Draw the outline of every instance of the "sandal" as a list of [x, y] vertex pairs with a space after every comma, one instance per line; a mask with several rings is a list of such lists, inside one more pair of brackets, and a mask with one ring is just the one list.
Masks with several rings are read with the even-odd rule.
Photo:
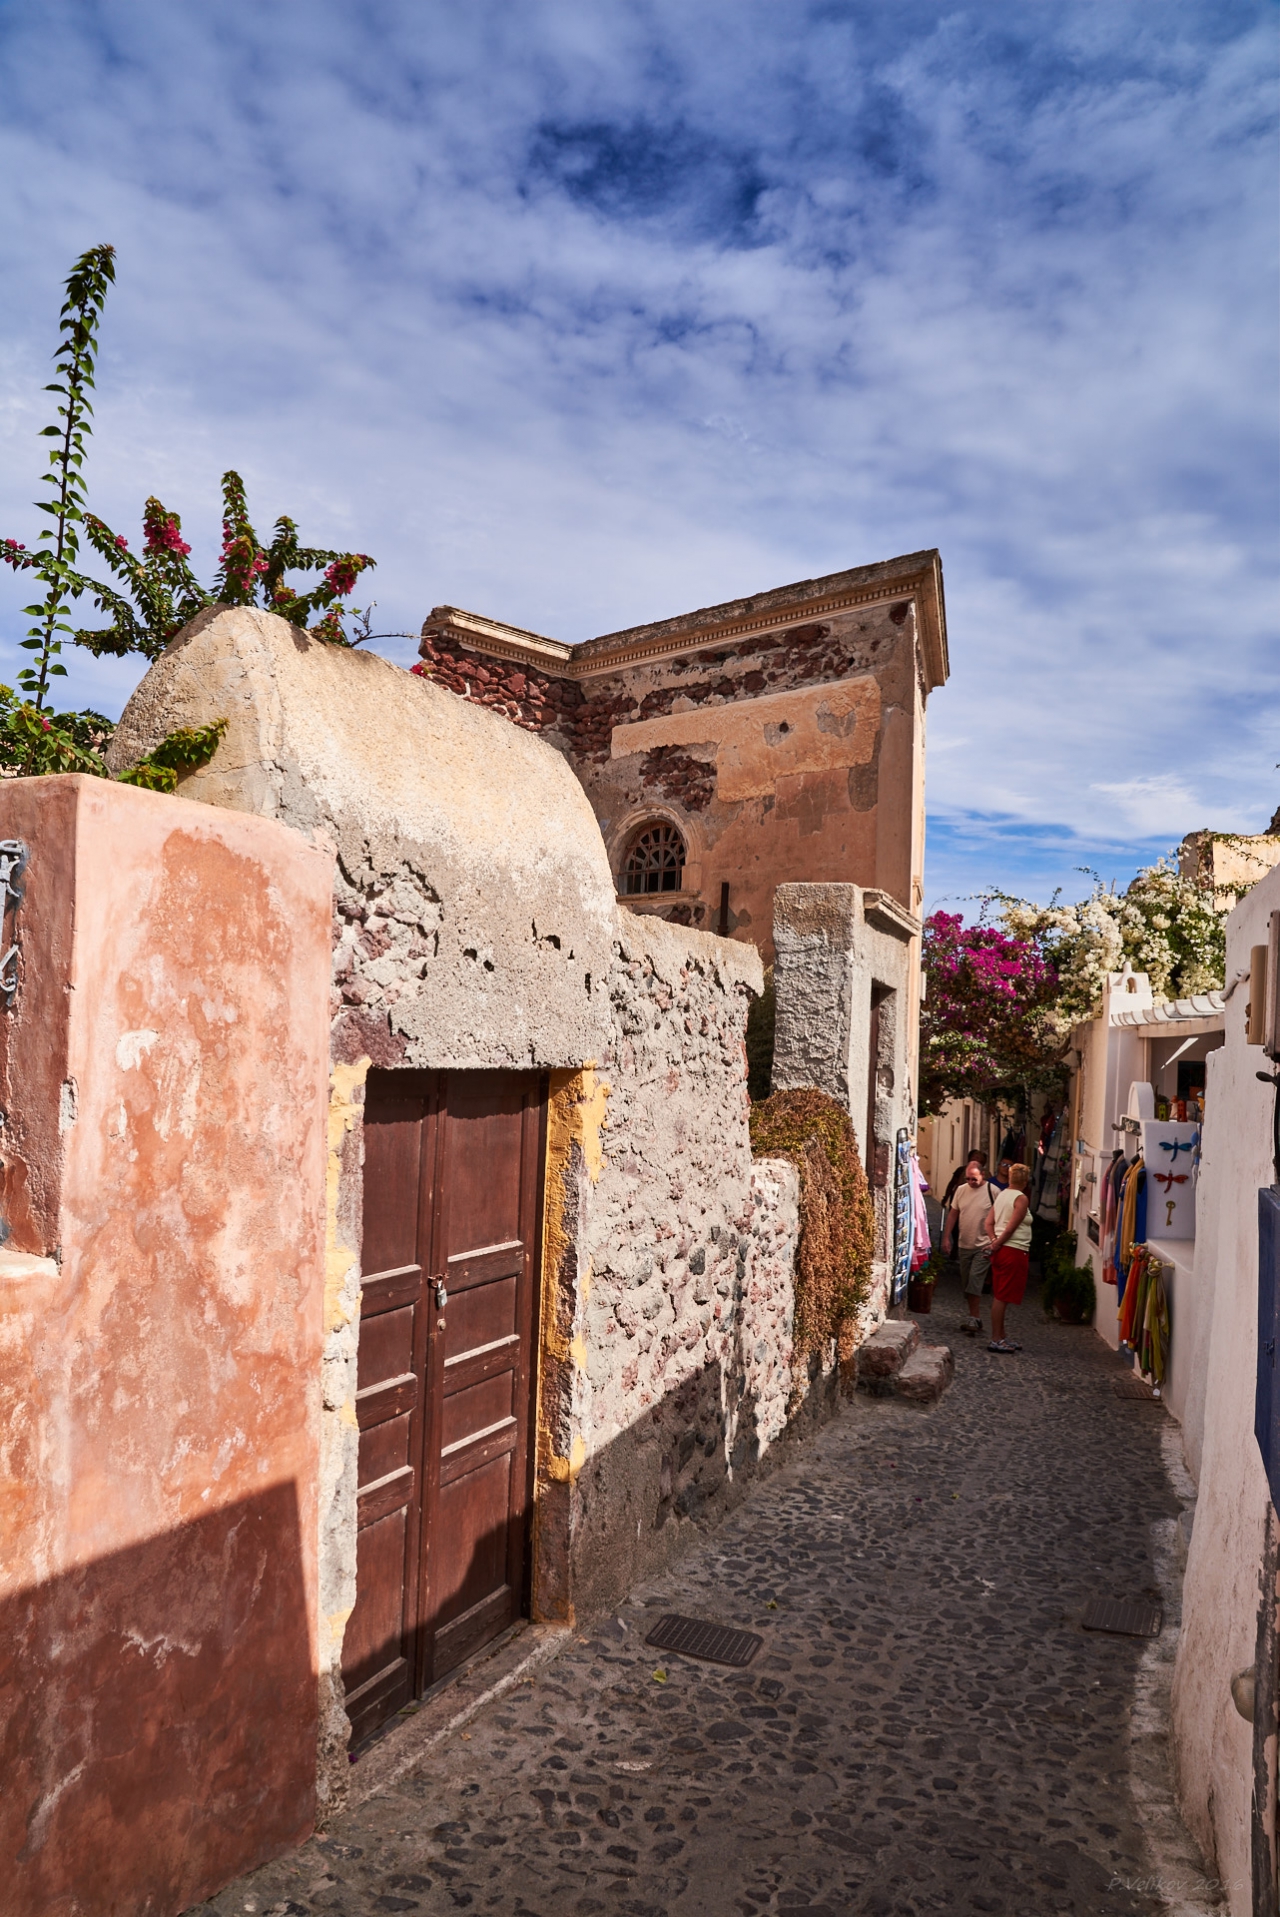
[[1020, 1346], [1006, 1339], [989, 1341], [988, 1348], [990, 1352], [1003, 1354], [1016, 1352], [1020, 1350]]

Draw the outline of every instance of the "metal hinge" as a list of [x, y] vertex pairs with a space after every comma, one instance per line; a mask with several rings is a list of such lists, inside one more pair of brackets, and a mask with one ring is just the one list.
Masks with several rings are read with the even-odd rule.
[[[10, 941], [0, 960], [0, 990], [6, 1010], [11, 1007], [18, 985], [18, 965], [19, 947], [16, 934], [17, 913], [23, 897], [23, 880], [28, 864], [28, 849], [23, 841], [0, 841], [0, 920], [7, 931]], [[0, 931], [0, 944], [5, 935]]]

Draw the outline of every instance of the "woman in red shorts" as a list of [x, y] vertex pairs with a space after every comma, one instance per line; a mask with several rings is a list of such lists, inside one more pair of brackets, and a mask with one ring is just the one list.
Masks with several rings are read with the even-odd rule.
[[987, 1349], [999, 1353], [1017, 1353], [1022, 1347], [1005, 1336], [1005, 1313], [1007, 1305], [1021, 1305], [1026, 1289], [1032, 1228], [1026, 1191], [1031, 1173], [1025, 1165], [1014, 1164], [1009, 1170], [1009, 1187], [999, 1193], [984, 1223], [984, 1231], [992, 1248], [992, 1337]]

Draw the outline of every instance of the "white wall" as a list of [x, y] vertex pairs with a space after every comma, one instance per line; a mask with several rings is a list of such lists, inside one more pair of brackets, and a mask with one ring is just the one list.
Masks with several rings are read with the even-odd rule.
[[[1269, 1491], [1253, 1434], [1257, 1303], [1257, 1190], [1271, 1184], [1271, 1090], [1255, 1076], [1267, 1063], [1259, 1048], [1245, 1046], [1245, 989], [1241, 988], [1227, 1004], [1225, 1044], [1209, 1056], [1195, 1271], [1197, 1308], [1175, 1320], [1174, 1341], [1190, 1327], [1196, 1348], [1190, 1367], [1184, 1430], [1189, 1465], [1199, 1478], [1199, 1492], [1183, 1597], [1183, 1622], [1173, 1692], [1175, 1759], [1184, 1816], [1229, 1892], [1232, 1917], [1248, 1917], [1250, 1906], [1251, 1728], [1233, 1708], [1231, 1676], [1254, 1665], [1258, 1580]], [[1250, 946], [1265, 942], [1269, 912], [1280, 907], [1280, 871], [1260, 881], [1228, 919], [1227, 978], [1247, 965]]]

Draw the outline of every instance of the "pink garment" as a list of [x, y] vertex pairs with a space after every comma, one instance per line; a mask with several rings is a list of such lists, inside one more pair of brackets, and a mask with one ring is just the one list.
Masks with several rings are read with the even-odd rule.
[[1119, 1283], [1115, 1259], [1115, 1242], [1118, 1225], [1117, 1190], [1116, 1172], [1118, 1161], [1113, 1161], [1104, 1173], [1105, 1203], [1101, 1239], [1104, 1255], [1103, 1282], [1115, 1286]]
[[919, 1269], [928, 1262], [931, 1252], [930, 1228], [924, 1195], [928, 1188], [921, 1171], [914, 1148], [911, 1153], [910, 1162], [913, 1190], [914, 1216], [913, 1242], [911, 1268], [913, 1272]]

